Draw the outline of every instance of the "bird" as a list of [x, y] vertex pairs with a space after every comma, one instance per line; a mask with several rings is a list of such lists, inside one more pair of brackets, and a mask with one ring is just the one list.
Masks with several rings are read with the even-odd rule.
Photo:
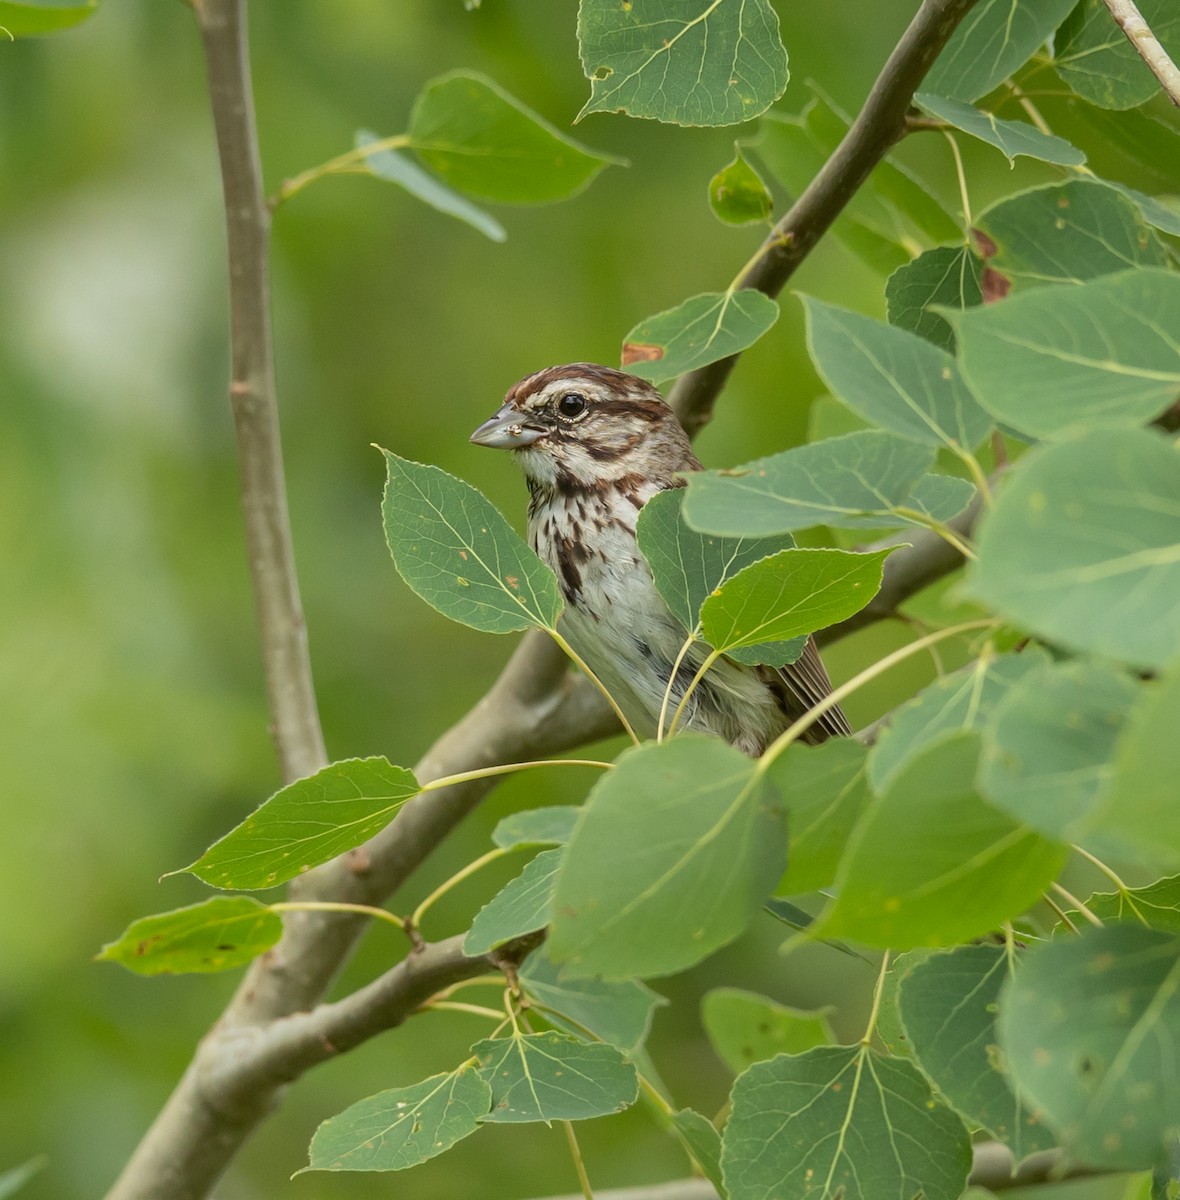
[[[651, 737], [660, 726], [660, 713], [675, 712], [710, 650], [698, 641], [676, 666], [687, 633], [661, 597], [635, 537], [640, 509], [657, 492], [685, 486], [684, 474], [702, 469], [676, 416], [653, 385], [630, 373], [602, 365], [582, 362], [545, 368], [525, 377], [508, 390], [502, 407], [470, 435], [475, 445], [512, 451], [529, 489], [527, 529], [531, 549], [554, 571], [564, 598], [563, 634], [613, 695], [636, 729]], [[714, 735], [757, 758], [782, 731], [831, 693], [831, 683], [812, 637], [797, 661], [784, 667], [749, 666], [721, 656], [691, 691], [678, 727]], [[836, 706], [819, 715], [800, 737], [810, 745], [852, 732], [844, 713]]]

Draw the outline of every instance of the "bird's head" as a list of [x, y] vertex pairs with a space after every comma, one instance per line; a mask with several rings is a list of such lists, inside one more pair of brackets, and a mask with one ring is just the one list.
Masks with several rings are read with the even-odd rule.
[[627, 477], [670, 479], [673, 473], [696, 465], [687, 439], [671, 409], [651, 384], [628, 373], [596, 364], [580, 363], [546, 368], [525, 378], [509, 389], [502, 408], [471, 435], [473, 444], [512, 450], [531, 484], [542, 487], [572, 490], [600, 487]]

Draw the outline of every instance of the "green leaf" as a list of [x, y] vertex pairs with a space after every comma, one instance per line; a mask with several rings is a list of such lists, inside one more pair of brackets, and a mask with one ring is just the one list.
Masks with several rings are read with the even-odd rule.
[[104, 945], [96, 960], [116, 962], [141, 975], [220, 972], [247, 963], [277, 943], [282, 935], [281, 918], [268, 907], [249, 897], [216, 897], [191, 906], [134, 921], [117, 941]]
[[550, 1022], [576, 1035], [586, 1031], [630, 1055], [636, 1053], [645, 1042], [650, 1029], [655, 1009], [667, 1004], [667, 1000], [638, 980], [606, 981], [596, 979], [570, 980], [564, 977], [559, 967], [550, 960], [542, 947], [529, 956], [519, 973], [520, 982], [525, 992]]
[[913, 757], [951, 732], [976, 730], [982, 727], [997, 704], [1020, 679], [1049, 660], [1043, 651], [1033, 649], [1020, 654], [981, 657], [974, 663], [935, 681], [898, 709], [875, 743], [868, 759], [868, 779], [875, 791], [881, 792]]
[[13, 38], [54, 33], [70, 28], [86, 20], [97, 11], [99, 0], [12, 0], [0, 0], [0, 36]]
[[1050, 37], [1072, 8], [1076, 0], [1035, 0], [1031, 4], [1009, 0], [981, 0], [962, 21], [922, 83], [925, 92], [969, 102], [973, 102], [991, 91], [1024, 64]]
[[[1180, 934], [1180, 875], [1171, 875], [1141, 888], [1131, 888], [1109, 893], [1094, 893], [1084, 902], [1088, 911], [1105, 923], [1121, 922], [1140, 925], [1157, 930]], [[1085, 923], [1085, 916], [1076, 910], [1068, 909], [1065, 914], [1073, 918], [1075, 926], [1080, 927]], [[1065, 928], [1064, 921], [1057, 930]]]
[[926, 339], [948, 353], [954, 353], [955, 337], [950, 325], [932, 307], [967, 308], [982, 304], [982, 285], [983, 263], [967, 246], [940, 246], [924, 252], [911, 262], [899, 267], [887, 280], [885, 290], [888, 320], [892, 324]]
[[878, 1200], [882, 1197], [922, 1197], [926, 1200], [959, 1200], [971, 1165], [971, 1141], [960, 1119], [934, 1098], [928, 1085], [911, 1063], [882, 1057], [863, 1046], [819, 1047], [799, 1056], [782, 1056], [754, 1065], [735, 1081], [731, 1099], [732, 1109], [723, 1137], [722, 1166], [730, 1200], [803, 1200], [810, 1197], [841, 1197], [845, 1200]]
[[[364, 162], [370, 172], [378, 178], [396, 184], [437, 211], [467, 223], [493, 241], [502, 242], [506, 239], [506, 231], [494, 218], [447, 187], [403, 155], [391, 149], [383, 149], [365, 155]], [[358, 148], [364, 148], [380, 141], [376, 134], [361, 129], [356, 135], [355, 143]]]
[[920, 91], [914, 97], [915, 104], [925, 113], [999, 149], [1012, 164], [1017, 156], [1027, 156], [1038, 160], [1066, 166], [1079, 166], [1086, 161], [1086, 154], [1062, 138], [1042, 132], [1028, 122], [996, 118], [993, 114], [958, 100]]
[[387, 826], [405, 802], [422, 789], [410, 770], [391, 764], [382, 757], [338, 761], [279, 790], [240, 824], [211, 846], [198, 860], [183, 869], [215, 887], [234, 890], [264, 889], [277, 886], [360, 845]]
[[593, 788], [567, 851], [555, 894], [548, 952], [570, 979], [596, 975], [612, 979], [670, 974], [691, 965], [742, 933], [783, 872], [787, 837], [780, 804], [755, 773], [755, 764], [733, 747], [711, 738], [686, 733], [659, 744], [649, 744], [626, 751]]
[[972, 451], [992, 429], [992, 418], [980, 408], [961, 379], [955, 359], [919, 335], [808, 297], [802, 297], [807, 315], [809, 352], [822, 378], [837, 397], [872, 423], [924, 444]]
[[978, 560], [967, 575], [970, 594], [1013, 622], [1049, 640], [1139, 666], [1162, 666], [1180, 655], [1180, 458], [1175, 447], [1161, 435], [1141, 429], [1091, 433], [1071, 443], [1039, 449], [1026, 456], [1012, 472], [978, 529]]
[[1045, 943], [1028, 952], [1021, 968], [1002, 993], [998, 1026], [1002, 1053], [1019, 1090], [1044, 1113], [1045, 1118], [1056, 1130], [1069, 1157], [1097, 1168], [1141, 1170], [1162, 1163], [1180, 1135], [1180, 1074], [1176, 1070], [1174, 1050], [1180, 1039], [1180, 937], [1127, 925], [1084, 929], [1079, 937]]
[[770, 218], [773, 202], [767, 186], [743, 154], [740, 143], [735, 143], [735, 156], [732, 162], [715, 174], [710, 181], [708, 191], [709, 203], [715, 215], [726, 224], [740, 225], [752, 223], [764, 223]]
[[1029, 1154], [1055, 1146], [1055, 1136], [1019, 1099], [999, 1069], [996, 1018], [1001, 985], [1020, 968], [1004, 946], [959, 946], [950, 952], [932, 955], [912, 965], [900, 983], [899, 1000], [901, 1016], [917, 1063], [945, 1100], [973, 1127], [980, 1126], [1010, 1147], [1017, 1163]]
[[810, 1011], [785, 1006], [767, 997], [736, 988], [716, 988], [705, 994], [701, 1006], [702, 1023], [713, 1047], [721, 1060], [737, 1075], [756, 1062], [771, 1058], [780, 1053], [800, 1054], [817, 1046], [831, 1044], [835, 1039], [828, 1018], [833, 1009], [829, 1007]]
[[493, 844], [502, 849], [509, 850], [524, 846], [549, 844], [564, 845], [569, 839], [581, 810], [576, 806], [550, 806], [511, 814], [498, 822], [492, 833]]
[[1058, 874], [1068, 854], [1065, 847], [1052, 844], [983, 802], [973, 789], [979, 742], [974, 734], [953, 734], [925, 749], [896, 774], [882, 797], [868, 809], [858, 826], [840, 868], [836, 898], [813, 927], [813, 936], [843, 937], [882, 948], [952, 945], [989, 932], [1029, 908]]
[[696, 295], [674, 308], [659, 313], [635, 325], [624, 339], [622, 361], [630, 372], [652, 381], [666, 380], [740, 352], [756, 342], [778, 320], [779, 306], [762, 292], [751, 289]]
[[18, 1192], [33, 1178], [43, 1170], [48, 1163], [48, 1158], [41, 1154], [15, 1167], [0, 1173], [0, 1200], [5, 1200]]
[[436, 1156], [479, 1129], [479, 1119], [488, 1113], [492, 1100], [490, 1087], [469, 1063], [452, 1072], [431, 1077], [409, 1087], [390, 1089], [361, 1100], [336, 1116], [324, 1121], [318, 1128], [309, 1147], [309, 1164], [300, 1173], [315, 1170], [389, 1171], [405, 1169]]
[[702, 605], [701, 622], [706, 642], [727, 655], [762, 643], [784, 641], [840, 622], [866, 606], [881, 588], [884, 561], [896, 546], [876, 552], [854, 553], [830, 549], [789, 549], [748, 566], [714, 592]]
[[869, 799], [865, 766], [866, 748], [854, 739], [840, 738], [813, 747], [798, 743], [789, 746], [771, 765], [768, 776], [785, 800], [790, 842], [787, 870], [776, 890], [785, 895], [799, 895], [829, 887], [834, 881], [838, 865], [853, 829]]
[[1078, 822], [1093, 809], [1112, 777], [1115, 745], [1130, 709], [1140, 692], [1129, 676], [1103, 663], [1082, 660], [1045, 666], [1019, 680], [999, 702], [984, 727], [979, 786], [988, 801], [1044, 834], [1068, 841], [1079, 840]]
[[913, 1047], [901, 1019], [899, 1008], [900, 987], [909, 971], [917, 964], [939, 951], [928, 948], [919, 948], [904, 953], [892, 955], [882, 985], [875, 1034], [891, 1057], [913, 1059]]
[[1114, 187], [1097, 180], [1076, 179], [1026, 190], [1001, 200], [978, 215], [976, 235], [987, 250], [987, 267], [1017, 289], [1051, 283], [1077, 283], [1141, 266], [1165, 266], [1168, 256], [1132, 201]]
[[931, 473], [922, 477], [914, 487], [907, 499], [906, 508], [924, 514], [928, 519], [945, 522], [961, 514], [976, 494], [975, 486], [967, 480], [952, 476]]
[[683, 1109], [671, 1114], [671, 1121], [673, 1129], [704, 1175], [713, 1185], [721, 1196], [725, 1194], [720, 1162], [721, 1148], [721, 1137], [714, 1125], [704, 1116], [691, 1109]]
[[933, 450], [895, 435], [873, 430], [865, 430], [796, 447], [730, 470], [690, 473], [683, 515], [690, 526], [721, 536], [768, 536], [825, 524], [841, 528], [891, 527], [903, 522], [893, 509], [912, 503], [912, 491], [934, 460]]
[[[1123, 110], [1143, 104], [1159, 90], [1159, 84], [1130, 41], [1122, 32], [1101, 0], [1082, 0], [1063, 24], [1055, 41], [1054, 66], [1073, 91], [1091, 103], [1107, 109]], [[1137, 0], [1137, 7], [1147, 25], [1173, 60], [1180, 58], [1180, 12], [1172, 0]]]
[[463, 948], [466, 955], [473, 956], [484, 954], [507, 941], [542, 928], [548, 923], [554, 882], [564, 854], [563, 847], [542, 852], [527, 864], [520, 875], [507, 883], [488, 904], [477, 913], [465, 938]]
[[595, 112], [615, 112], [688, 126], [718, 126], [743, 122], [759, 115], [783, 94], [788, 79], [787, 56], [779, 37], [778, 20], [770, 0], [627, 0], [580, 0], [578, 20], [578, 38], [584, 73], [591, 83], [591, 97], [577, 118]]
[[494, 202], [517, 204], [543, 204], [567, 198], [583, 190], [606, 165], [619, 162], [570, 139], [486, 77], [473, 72], [455, 71], [428, 82], [414, 102], [408, 134], [409, 143], [423, 163], [448, 185], [461, 192]]
[[[1133, 857], [1171, 869], [1180, 868], [1180, 825], [1176, 818], [1176, 782], [1180, 774], [1180, 668], [1174, 667], [1167, 676], [1143, 685], [1143, 697], [1128, 718], [1116, 750], [1113, 777], [1091, 819], [1085, 825], [1095, 836], [1112, 840]], [[1176, 590], [1171, 593], [1172, 610], [1180, 609]], [[1173, 626], [1180, 622], [1177, 615], [1173, 615]]]
[[484, 1122], [503, 1123], [584, 1119], [619, 1112], [633, 1104], [639, 1091], [635, 1067], [624, 1059], [618, 1048], [602, 1043], [586, 1043], [561, 1033], [545, 1032], [479, 1041], [471, 1048], [478, 1061], [480, 1074], [492, 1090], [492, 1109], [480, 1118]]
[[477, 489], [436, 467], [417, 464], [384, 450], [387, 467], [387, 480], [382, 509], [386, 539], [399, 574], [416, 594], [446, 616], [484, 632], [505, 633], [536, 626], [552, 629], [563, 606], [554, 573], [540, 561], [498, 511]]

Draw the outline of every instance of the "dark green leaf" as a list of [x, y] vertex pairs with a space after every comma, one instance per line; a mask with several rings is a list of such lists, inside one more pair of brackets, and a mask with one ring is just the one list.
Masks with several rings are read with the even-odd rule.
[[[1180, 875], [1171, 875], [1144, 887], [1092, 894], [1085, 902], [1088, 911], [1105, 923], [1124, 922], [1163, 931], [1180, 934]], [[1081, 927], [1085, 922], [1084, 914], [1070, 908], [1065, 915], [1072, 917], [1075, 926]]]
[[835, 1010], [829, 1008], [807, 1011], [783, 1005], [767, 997], [736, 988], [718, 988], [707, 993], [702, 1000], [701, 1010], [702, 1022], [711, 1043], [720, 1058], [737, 1075], [756, 1062], [771, 1058], [780, 1053], [799, 1054], [820, 1045], [831, 1044], [835, 1039], [827, 1017]]
[[1025, 156], [1060, 165], [1079, 166], [1086, 161], [1086, 155], [1064, 139], [1041, 131], [1025, 121], [1000, 119], [990, 113], [958, 100], [919, 91], [913, 101], [925, 113], [999, 149], [1012, 163], [1017, 156]]
[[134, 921], [117, 941], [105, 945], [97, 956], [98, 960], [116, 962], [141, 975], [220, 972], [250, 961], [277, 943], [283, 933], [280, 916], [250, 897], [216, 897], [194, 905]]
[[672, 309], [657, 314], [639, 323], [627, 334], [623, 344], [622, 361], [630, 372], [653, 381], [669, 379], [739, 352], [756, 342], [778, 319], [778, 305], [762, 292], [751, 289], [696, 295]]
[[[370, 172], [378, 178], [396, 184], [437, 211], [465, 222], [494, 241], [503, 242], [507, 236], [502, 226], [491, 216], [444, 185], [405, 156], [392, 149], [383, 149], [366, 155], [364, 161]], [[355, 141], [358, 148], [369, 146], [380, 140], [374, 133], [362, 130], [357, 133]]]
[[996, 1017], [1001, 986], [1019, 967], [1005, 946], [959, 946], [948, 953], [934, 954], [912, 965], [900, 983], [900, 1013], [918, 1065], [942, 1095], [972, 1126], [980, 1126], [1010, 1147], [1017, 1163], [1029, 1154], [1055, 1146], [1055, 1137], [1016, 1095], [999, 1068]]
[[1024, 64], [1049, 38], [1071, 10], [1076, 0], [1034, 0], [1030, 3], [1013, 0], [981, 0], [965, 17], [923, 81], [923, 91], [973, 102], [991, 91]]
[[510, 633], [533, 625], [552, 629], [563, 607], [555, 575], [528, 547], [502, 516], [478, 490], [436, 467], [417, 464], [386, 451], [387, 479], [382, 509], [387, 543], [399, 573], [413, 591], [443, 614], [485, 632]]
[[1021, 654], [982, 657], [974, 663], [936, 681], [898, 709], [878, 738], [869, 757], [868, 770], [869, 781], [876, 792], [883, 791], [899, 770], [917, 754], [952, 731], [980, 730], [996, 705], [1021, 678], [1049, 661], [1044, 652], [1034, 649]]
[[480, 1120], [499, 1123], [586, 1119], [621, 1111], [637, 1099], [638, 1085], [636, 1070], [615, 1047], [602, 1043], [586, 1043], [556, 1031], [484, 1040], [471, 1046], [479, 1064], [479, 1073], [491, 1088], [492, 1108]]
[[725, 1195], [720, 1163], [721, 1145], [720, 1135], [712, 1123], [702, 1115], [690, 1109], [683, 1109], [673, 1113], [671, 1117], [672, 1127], [704, 1175], [715, 1187], [720, 1195]]
[[1079, 937], [1052, 941], [1032, 949], [1002, 993], [998, 1026], [1004, 1060], [1020, 1091], [1044, 1112], [1071, 1158], [1097, 1168], [1145, 1170], [1162, 1162], [1180, 1134], [1180, 1074], [1176, 1069], [1174, 1048], [1180, 1043], [1180, 937], [1123, 924], [1083, 930]]
[[1161, 666], [1180, 656], [1180, 473], [1176, 448], [1164, 437], [1141, 429], [1091, 433], [1073, 442], [1034, 451], [1019, 463], [981, 523], [978, 541], [979, 559], [969, 574], [969, 592], [1008, 619], [1049, 640], [1139, 666]]
[[737, 225], [766, 222], [770, 216], [773, 201], [767, 186], [743, 154], [740, 144], [735, 144], [735, 156], [732, 162], [714, 175], [709, 184], [708, 194], [710, 205], [715, 215], [725, 223]]
[[0, 37], [20, 37], [53, 33], [70, 28], [86, 20], [98, 10], [98, 0], [0, 0]]
[[1079, 822], [1092, 809], [1113, 776], [1115, 744], [1139, 690], [1127, 675], [1104, 663], [1085, 660], [1047, 665], [1021, 679], [998, 703], [985, 726], [979, 778], [980, 791], [989, 801], [1017, 819], [1051, 837], [1077, 841]]
[[551, 899], [556, 876], [564, 854], [563, 847], [542, 852], [529, 862], [520, 875], [507, 883], [494, 898], [477, 913], [464, 940], [464, 952], [471, 956], [485, 954], [497, 946], [522, 935], [543, 928], [549, 921]]
[[412, 772], [381, 757], [343, 760], [279, 790], [244, 821], [209, 848], [196, 862], [183, 869], [215, 887], [237, 891], [272, 888], [365, 842], [389, 824], [404, 803], [422, 790]]
[[577, 1035], [586, 1031], [630, 1055], [637, 1051], [647, 1039], [655, 1009], [667, 1003], [665, 999], [638, 980], [606, 981], [594, 979], [572, 980], [564, 978], [559, 967], [550, 960], [542, 947], [529, 956], [519, 973], [520, 982], [525, 992], [551, 1022]]
[[769, 788], [755, 774], [755, 764], [735, 749], [714, 739], [689, 734], [627, 751], [593, 789], [568, 848], [555, 895], [548, 952], [570, 978], [600, 975], [612, 979], [669, 974], [693, 964], [742, 933], [781, 875], [785, 861], [786, 834], [781, 807]]
[[807, 316], [809, 352], [822, 378], [837, 397], [874, 424], [924, 444], [972, 451], [992, 428], [992, 418], [980, 408], [962, 381], [956, 361], [950, 355], [915, 333], [803, 296]]
[[722, 1165], [730, 1200], [806, 1200], [811, 1197], [841, 1197], [845, 1200], [879, 1200], [883, 1197], [922, 1197], [926, 1200], [960, 1200], [971, 1164], [970, 1138], [960, 1119], [934, 1098], [928, 1085], [911, 1063], [881, 1057], [863, 1046], [819, 1047], [799, 1056], [782, 1056], [753, 1066], [737, 1079], [731, 1097], [732, 1107], [723, 1138]]
[[761, 114], [783, 93], [788, 79], [787, 56], [779, 37], [778, 20], [770, 0], [627, 0], [580, 0], [577, 32], [584, 73], [591, 83], [591, 96], [578, 118], [594, 112], [615, 112], [689, 126], [720, 126], [749, 120]]
[[887, 280], [885, 290], [889, 323], [919, 335], [952, 355], [955, 347], [954, 332], [944, 318], [932, 310], [933, 306], [960, 308], [974, 307], [982, 302], [982, 282], [983, 263], [967, 246], [943, 246], [926, 251], [917, 258], [897, 269]]
[[511, 814], [498, 822], [492, 834], [493, 844], [502, 849], [512, 849], [520, 846], [553, 844], [562, 845], [568, 841], [581, 810], [575, 806], [551, 806]]
[[882, 985], [875, 1033], [892, 1057], [913, 1059], [913, 1048], [902, 1021], [899, 1009], [900, 987], [910, 970], [917, 964], [939, 951], [928, 948], [919, 948], [891, 956]]
[[456, 71], [431, 80], [417, 96], [410, 119], [409, 144], [429, 169], [456, 190], [497, 203], [540, 204], [565, 199], [583, 189], [611, 160], [568, 138], [489, 79], [475, 72]]
[[361, 1100], [336, 1116], [324, 1121], [318, 1128], [309, 1147], [309, 1164], [301, 1173], [314, 1170], [389, 1171], [406, 1169], [441, 1153], [479, 1129], [479, 1119], [487, 1114], [493, 1099], [488, 1084], [471, 1065], [464, 1065], [452, 1073], [433, 1076], [409, 1087], [390, 1089]]
[[1065, 847], [1048, 842], [982, 801], [973, 789], [979, 745], [974, 734], [953, 734], [925, 749], [896, 774], [883, 796], [864, 813], [840, 866], [836, 898], [813, 927], [813, 935], [843, 937], [883, 948], [952, 945], [989, 932], [1029, 908], [1056, 877], [1068, 855]]

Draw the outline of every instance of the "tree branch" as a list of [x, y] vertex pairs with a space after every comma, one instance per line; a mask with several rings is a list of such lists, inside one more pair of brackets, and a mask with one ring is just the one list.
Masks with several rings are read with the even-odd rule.
[[[914, 95], [935, 59], [976, 0], [925, 0], [877, 77], [864, 106], [840, 144], [795, 203], [770, 232], [756, 257], [737, 282], [737, 288], [753, 288], [775, 297], [877, 165], [906, 131], [906, 117]], [[668, 398], [691, 435], [711, 420], [713, 406], [739, 356], [731, 356], [680, 377]]]
[[1159, 82], [1173, 104], [1180, 106], [1180, 70], [1170, 57], [1141, 14], [1134, 0], [1104, 0], [1106, 7], [1133, 47]]

